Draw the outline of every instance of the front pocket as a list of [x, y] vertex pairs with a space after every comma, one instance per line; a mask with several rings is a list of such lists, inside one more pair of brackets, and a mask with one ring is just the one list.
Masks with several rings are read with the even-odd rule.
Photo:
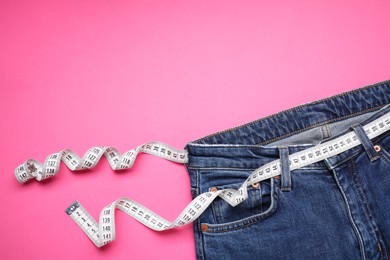
[[[237, 206], [233, 207], [221, 198], [216, 198], [211, 205], [214, 223], [202, 223], [207, 225], [207, 232], [225, 232], [246, 227], [271, 216], [276, 210], [278, 205], [279, 185], [279, 179], [274, 178], [261, 181], [257, 187], [252, 186], [248, 186], [248, 198]], [[229, 185], [216, 186], [216, 188], [221, 189], [232, 188], [237, 190], [242, 183], [242, 182]]]

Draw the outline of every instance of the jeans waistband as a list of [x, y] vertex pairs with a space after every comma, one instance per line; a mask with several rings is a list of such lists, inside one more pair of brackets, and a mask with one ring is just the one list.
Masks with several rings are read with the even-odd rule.
[[[195, 168], [236, 168], [255, 169], [279, 157], [279, 149], [277, 145], [272, 146], [272, 144], [300, 133], [331, 124], [343, 121], [369, 113], [369, 117], [358, 122], [362, 126], [390, 112], [390, 80], [388, 80], [333, 96], [320, 100], [300, 105], [237, 127], [225, 130], [188, 143], [186, 147], [189, 154], [189, 160], [188, 167]], [[333, 165], [341, 161], [362, 148], [358, 146], [330, 159]], [[315, 146], [317, 144], [299, 144], [297, 145], [288, 145], [290, 154]], [[349, 128], [325, 140], [319, 140], [319, 142], [330, 140], [353, 130]], [[308, 167], [323, 167], [325, 162], [318, 162]]]

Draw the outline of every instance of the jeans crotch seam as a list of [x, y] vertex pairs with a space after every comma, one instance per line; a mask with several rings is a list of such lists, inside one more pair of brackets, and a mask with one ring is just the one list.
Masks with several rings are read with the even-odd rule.
[[[364, 213], [366, 217], [369, 221], [370, 228], [374, 231], [376, 245], [380, 243], [382, 240], [382, 236], [380, 231], [375, 221], [375, 219], [370, 208], [370, 204], [369, 204], [366, 196], [360, 181], [358, 177], [358, 170], [354, 161], [352, 160], [351, 160], [349, 165], [351, 172], [352, 173], [355, 186], [362, 202], [363, 206]], [[383, 246], [383, 248], [381, 248], [381, 256], [386, 254], [386, 250]]]
[[350, 209], [348, 200], [346, 195], [343, 189], [342, 188], [340, 183], [338, 179], [338, 175], [334, 168], [332, 170], [334, 178], [336, 182], [336, 184], [339, 189], [344, 200], [344, 204], [347, 212], [348, 213], [348, 217], [351, 223], [356, 236], [358, 240], [362, 258], [364, 260], [366, 260], [366, 254], [365, 252], [363, 240], [361, 235], [352, 216], [351, 209]]
[[[371, 220], [373, 219], [369, 205], [360, 181], [358, 177], [358, 174], [356, 166], [353, 160], [351, 160], [349, 165], [351, 165], [349, 167], [353, 176], [353, 179], [355, 184], [355, 188], [356, 188], [358, 193], [361, 198], [364, 208], [364, 212], [367, 218]], [[369, 224], [372, 225], [372, 223]]]

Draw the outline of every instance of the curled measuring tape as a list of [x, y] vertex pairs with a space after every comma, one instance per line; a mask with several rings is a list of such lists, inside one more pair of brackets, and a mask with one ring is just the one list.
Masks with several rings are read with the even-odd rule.
[[187, 152], [184, 150], [178, 150], [160, 142], [149, 142], [128, 151], [122, 155], [113, 147], [92, 147], [86, 152], [82, 159], [74, 152], [72, 150], [68, 149], [49, 155], [43, 164], [33, 159], [28, 159], [21, 165], [15, 169], [15, 176], [20, 183], [26, 182], [34, 178], [39, 181], [52, 177], [58, 173], [61, 160], [70, 170], [75, 171], [94, 168], [102, 156], [104, 154], [110, 165], [113, 170], [120, 170], [127, 169], [132, 167], [137, 156], [140, 152], [154, 155], [178, 163], [185, 163], [188, 161]]
[[[99, 223], [95, 221], [85, 209], [76, 201], [66, 209], [66, 213], [75, 221], [96, 246], [100, 247], [111, 242], [115, 239], [115, 209], [119, 209], [149, 228], [158, 231], [166, 230], [192, 223], [203, 213], [216, 197], [220, 197], [232, 206], [236, 206], [248, 197], [247, 187], [252, 184], [280, 175], [281, 169], [280, 159], [266, 164], [252, 172], [249, 177], [245, 180], [238, 190], [228, 189], [206, 192], [196, 196], [172, 223], [130, 198], [121, 198], [104, 207], [100, 214]], [[158, 156], [179, 163], [186, 163], [188, 159], [187, 151], [175, 149], [165, 144], [158, 142], [150, 142], [127, 152], [121, 156], [116, 149], [109, 147], [96, 147], [89, 149], [82, 159], [69, 149], [48, 156], [43, 165], [32, 159], [28, 160], [20, 166], [15, 169], [15, 175], [18, 181], [22, 183], [34, 178], [41, 180], [55, 175], [58, 171], [61, 159], [71, 170], [77, 170], [93, 168], [104, 153], [113, 170], [130, 168], [139, 152], [143, 152]], [[339, 137], [299, 152], [289, 155], [290, 171], [330, 158], [362, 143], [354, 132], [350, 132]], [[362, 127], [370, 140], [390, 130], [390, 112]]]

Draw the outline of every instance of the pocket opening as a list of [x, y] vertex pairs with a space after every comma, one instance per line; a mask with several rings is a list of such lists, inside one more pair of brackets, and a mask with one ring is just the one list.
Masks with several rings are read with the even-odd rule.
[[[235, 207], [231, 206], [221, 198], [216, 199], [211, 205], [215, 223], [201, 223], [208, 226], [206, 233], [211, 233], [226, 232], [243, 228], [256, 223], [272, 215], [276, 210], [278, 206], [279, 188], [279, 179], [273, 178], [260, 182], [260, 186], [257, 190], [252, 187], [248, 188], [248, 199]], [[237, 189], [236, 185], [225, 185], [219, 188], [233, 188]]]

